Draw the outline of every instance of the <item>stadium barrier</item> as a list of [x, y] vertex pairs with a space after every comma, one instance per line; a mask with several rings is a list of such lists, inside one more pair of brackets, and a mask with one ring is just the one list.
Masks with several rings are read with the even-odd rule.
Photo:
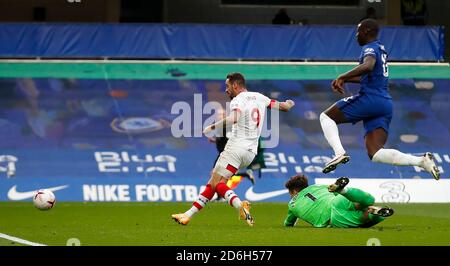
[[[204, 189], [207, 179], [201, 178], [168, 179], [161, 177], [156, 177], [148, 179], [142, 178], [115, 178], [23, 178], [0, 180], [0, 201], [31, 201], [36, 190], [46, 188], [52, 190], [59, 201], [96, 202], [191, 202], [196, 200], [199, 193]], [[379, 179], [351, 178], [351, 187], [359, 188], [373, 195], [377, 203], [450, 203], [450, 180], [414, 179]], [[288, 192], [284, 187], [285, 179], [278, 179], [271, 178], [257, 181], [253, 187], [249, 180], [243, 180], [240, 185], [233, 189], [241, 198], [254, 202], [288, 202], [290, 198]], [[311, 183], [328, 185], [334, 182], [334, 178], [316, 178], [310, 180]]]
[[[353, 61], [359, 56], [360, 48], [355, 39], [356, 26], [289, 26], [267, 25], [213, 25], [179, 24], [67, 24], [47, 23], [43, 24], [21, 23], [1, 23], [0, 28], [0, 58], [7, 58], [117, 58], [192, 59], [261, 60], [276, 60]], [[444, 27], [438, 26], [408, 27], [402, 26], [387, 26], [382, 28], [380, 38], [389, 53], [390, 61], [442, 61], [444, 57]]]

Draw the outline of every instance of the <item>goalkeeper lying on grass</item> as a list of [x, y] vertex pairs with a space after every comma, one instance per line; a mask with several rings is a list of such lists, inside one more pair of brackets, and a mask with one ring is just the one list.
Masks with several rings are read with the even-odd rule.
[[368, 193], [356, 188], [345, 188], [349, 181], [348, 177], [341, 177], [337, 179], [335, 183], [328, 186], [324, 185], [312, 185], [308, 186], [308, 180], [306, 176], [302, 175], [297, 175], [290, 178], [285, 185], [291, 195], [291, 199], [288, 205], [288, 215], [284, 222], [284, 226], [294, 226], [298, 218], [316, 227], [332, 227], [343, 228], [370, 227], [382, 221], [387, 217], [393, 214], [394, 210], [388, 207], [381, 207], [373, 206], [374, 202], [374, 197]]

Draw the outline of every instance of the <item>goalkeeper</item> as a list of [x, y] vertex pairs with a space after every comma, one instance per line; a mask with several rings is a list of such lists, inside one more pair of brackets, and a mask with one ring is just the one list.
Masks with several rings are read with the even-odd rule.
[[288, 215], [284, 222], [284, 226], [294, 226], [297, 220], [300, 219], [316, 227], [356, 228], [361, 227], [367, 228], [377, 224], [393, 214], [394, 210], [388, 207], [381, 207], [373, 206], [374, 202], [374, 197], [368, 193], [356, 188], [345, 188], [349, 181], [348, 177], [341, 177], [337, 179], [335, 183], [328, 186], [324, 185], [314, 185], [308, 186], [308, 180], [306, 176], [302, 175], [296, 175], [289, 179], [285, 185], [291, 195], [291, 199], [288, 205]]

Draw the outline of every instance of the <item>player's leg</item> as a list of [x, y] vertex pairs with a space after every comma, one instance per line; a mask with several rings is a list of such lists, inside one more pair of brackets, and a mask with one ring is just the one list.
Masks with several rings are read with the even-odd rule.
[[228, 203], [239, 211], [239, 215], [240, 219], [245, 220], [249, 226], [253, 226], [254, 222], [253, 218], [250, 213], [250, 203], [247, 201], [241, 201], [235, 192], [226, 185], [226, 181], [237, 172], [238, 169], [248, 166], [252, 161], [255, 155], [252, 153], [244, 149], [237, 149], [229, 148], [223, 152], [216, 165], [214, 169], [213, 177], [216, 176], [218, 177], [214, 180], [220, 180], [215, 185], [215, 190], [219, 196], [223, 197]]
[[215, 179], [214, 175], [213, 173], [210, 179], [202, 193], [198, 196], [197, 200], [193, 202], [192, 206], [190, 209], [183, 213], [172, 214], [171, 218], [180, 224], [185, 225], [189, 223], [192, 217], [207, 205], [210, 200], [214, 197], [215, 191], [213, 185], [214, 184], [218, 182], [213, 180]]
[[219, 195], [223, 197], [228, 203], [231, 206], [235, 208], [239, 211], [239, 218], [246, 221], [248, 225], [253, 226], [254, 222], [253, 218], [250, 213], [250, 203], [247, 201], [241, 201], [237, 194], [231, 189], [226, 185], [226, 182], [219, 182], [217, 185], [216, 190], [218, 194]]
[[[212, 181], [211, 182], [215, 191], [218, 195], [219, 196], [223, 198], [233, 207], [235, 203], [237, 205], [234, 207], [238, 209], [241, 205], [239, 198], [237, 196], [230, 188], [227, 184], [229, 178], [226, 178], [217, 172], [217, 171], [213, 173]], [[228, 194], [226, 193], [229, 192]]]
[[379, 223], [385, 220], [385, 218], [381, 216], [370, 214], [372, 213], [365, 212], [364, 214], [364, 218], [362, 219], [366, 222], [364, 222], [358, 227], [364, 228], [368, 228], [374, 226]]
[[359, 189], [346, 187], [349, 182], [348, 177], [341, 177], [336, 180], [337, 181], [328, 187], [329, 192], [338, 193], [340, 194], [332, 201], [331, 225], [334, 227], [343, 228], [369, 227], [381, 222], [384, 218], [393, 214], [393, 210], [386, 207], [381, 208], [381, 207], [372, 206], [374, 202], [374, 197], [371, 195]]
[[361, 223], [362, 212], [357, 210], [354, 203], [349, 200], [343, 196], [338, 194], [331, 202], [331, 216], [330, 223], [332, 227], [341, 228], [352, 228], [359, 227]]
[[255, 184], [255, 180], [253, 170], [250, 168], [248, 168], [245, 173], [247, 173], [245, 174], [249, 177], [248, 178], [252, 184], [253, 185]]
[[219, 158], [221, 153], [219, 153], [216, 158], [213, 164], [213, 166], [212, 168], [213, 170]]
[[[224, 179], [220, 176], [214, 174], [214, 168], [213, 168], [210, 179], [206, 185], [205, 188], [198, 197], [196, 201], [194, 201], [190, 209], [183, 213], [172, 214], [172, 219], [179, 223], [183, 225], [187, 225], [190, 221], [192, 217], [202, 209], [213, 199], [216, 192], [216, 187], [219, 182], [224, 181], [226, 182], [226, 179]], [[221, 152], [215, 160], [215, 166], [222, 154]]]
[[432, 154], [428, 152], [421, 156], [415, 156], [403, 153], [397, 150], [393, 149], [385, 149], [384, 146], [386, 142], [387, 138], [387, 131], [383, 128], [376, 128], [376, 129], [366, 134], [365, 139], [366, 146], [369, 158], [374, 162], [384, 163], [393, 165], [402, 166], [417, 166], [423, 168], [433, 176], [437, 180], [441, 177], [438, 169], [434, 161]]
[[244, 171], [240, 172], [239, 172], [235, 175], [242, 176], [244, 178], [245, 178], [249, 179], [253, 186], [255, 184], [255, 180], [254, 176], [253, 171], [252, 169], [246, 169], [244, 173]]
[[341, 155], [346, 153], [341, 143], [339, 136], [339, 130], [337, 126], [339, 124], [348, 122], [346, 118], [339, 108], [337, 103], [336, 103], [330, 107], [326, 110], [320, 114], [320, 123], [325, 137], [328, 142], [334, 151], [335, 155]]
[[369, 227], [374, 225], [382, 221], [387, 217], [391, 216], [394, 212], [391, 208], [387, 207], [382, 207], [370, 206], [362, 210], [357, 209], [355, 204], [346, 198], [341, 195], [337, 195], [335, 199], [332, 201], [331, 216], [331, 227], [344, 228]]
[[359, 226], [363, 228], [368, 228], [373, 226], [385, 220], [385, 218], [393, 215], [395, 211], [391, 208], [386, 206], [385, 207], [373, 206], [369, 206], [364, 212], [362, 218], [363, 223]]
[[375, 215], [369, 212], [369, 210], [365, 210], [367, 211], [359, 211], [361, 212], [360, 217], [361, 215], [361, 222], [359, 226], [358, 227], [364, 228], [368, 228], [373, 226], [385, 220], [385, 217], [379, 215]]
[[346, 153], [341, 143], [339, 136], [339, 131], [337, 125], [340, 124], [349, 122], [346, 116], [342, 110], [341, 112], [341, 108], [345, 108], [349, 103], [344, 100], [340, 100], [334, 104], [326, 110], [320, 114], [320, 123], [325, 137], [327, 141], [333, 150], [335, 155], [331, 161], [327, 163], [323, 170], [323, 173], [327, 173], [332, 171], [336, 169], [339, 164], [348, 162], [350, 158]]
[[357, 204], [355, 207], [358, 209], [363, 209], [374, 204], [375, 199], [372, 195], [360, 189], [346, 187], [350, 180], [346, 177], [341, 177], [336, 180], [336, 182], [328, 186], [328, 191], [338, 193], [340, 194], [352, 202]]

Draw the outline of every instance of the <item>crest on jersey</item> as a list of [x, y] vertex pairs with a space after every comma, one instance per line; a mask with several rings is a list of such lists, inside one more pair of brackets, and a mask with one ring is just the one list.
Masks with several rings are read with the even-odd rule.
[[366, 48], [364, 51], [365, 54], [371, 54], [375, 53], [375, 50], [372, 48]]

